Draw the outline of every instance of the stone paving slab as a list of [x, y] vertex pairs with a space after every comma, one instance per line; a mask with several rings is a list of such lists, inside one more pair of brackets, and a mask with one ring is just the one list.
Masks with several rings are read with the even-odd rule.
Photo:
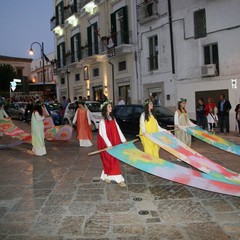
[[[93, 146], [89, 148], [80, 148], [76, 139], [76, 131], [69, 142], [52, 142], [46, 141], [47, 155], [40, 157], [31, 154], [31, 145], [25, 143], [10, 149], [0, 149], [0, 240], [83, 240], [88, 239], [111, 240], [150, 240], [155, 239], [203, 240], [216, 239], [221, 240], [230, 239], [235, 240], [240, 239], [240, 198], [206, 191], [178, 184], [146, 173], [125, 164], [121, 163], [122, 172], [126, 180], [127, 188], [121, 188], [115, 183], [108, 184], [99, 180], [102, 166], [99, 154], [88, 157], [88, 153], [97, 150], [96, 141], [97, 133], [93, 133]], [[240, 157], [215, 148], [198, 140], [194, 139], [192, 147], [207, 157], [235, 171], [240, 172]], [[161, 149], [160, 153], [161, 157], [187, 167], [185, 163], [176, 161], [175, 157]], [[240, 145], [240, 138], [232, 134], [222, 136]], [[15, 122], [19, 127], [30, 133], [30, 125], [15, 120]], [[1, 143], [11, 141], [9, 137], [5, 136], [0, 138]], [[137, 147], [142, 149], [141, 142], [136, 142]], [[135, 136], [125, 136], [132, 140]]]

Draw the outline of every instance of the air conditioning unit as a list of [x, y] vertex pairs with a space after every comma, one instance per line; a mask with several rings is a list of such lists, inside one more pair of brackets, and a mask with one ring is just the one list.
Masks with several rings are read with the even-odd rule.
[[201, 68], [201, 76], [205, 77], [208, 76], [216, 76], [217, 74], [216, 64], [206, 64], [208, 65], [203, 65]]

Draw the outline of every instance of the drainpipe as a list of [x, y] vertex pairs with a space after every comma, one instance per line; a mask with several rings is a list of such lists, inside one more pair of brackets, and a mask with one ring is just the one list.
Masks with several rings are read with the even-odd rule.
[[170, 37], [170, 41], [171, 53], [172, 69], [172, 74], [175, 74], [175, 64], [174, 49], [173, 36], [172, 21], [171, 5], [171, 0], [168, 0], [168, 7], [169, 23]]
[[115, 105], [115, 100], [114, 87], [115, 89], [114, 82], [114, 64], [109, 61], [107, 62], [111, 65], [112, 69], [112, 99], [113, 97], [112, 102], [113, 108]]

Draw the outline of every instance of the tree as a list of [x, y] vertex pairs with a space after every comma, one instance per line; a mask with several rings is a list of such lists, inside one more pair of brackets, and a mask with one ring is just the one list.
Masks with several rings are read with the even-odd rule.
[[1, 64], [0, 65], [0, 95], [4, 96], [5, 97], [9, 96], [9, 94], [10, 82], [14, 80], [13, 79], [17, 78], [17, 73], [15, 68], [9, 64], [5, 64], [3, 63]]

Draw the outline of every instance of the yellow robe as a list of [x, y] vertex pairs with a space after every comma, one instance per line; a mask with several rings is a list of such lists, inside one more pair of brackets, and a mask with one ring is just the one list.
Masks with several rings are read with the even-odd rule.
[[[160, 147], [156, 144], [154, 143], [146, 137], [141, 135], [143, 132], [143, 130], [140, 123], [140, 137], [144, 150], [144, 152], [154, 156], [157, 157], [159, 157], [159, 151]], [[146, 133], [151, 133], [158, 132], [159, 130], [158, 122], [157, 121], [153, 115], [151, 115], [150, 114], [148, 122], [147, 120], [144, 120], [144, 124]]]

